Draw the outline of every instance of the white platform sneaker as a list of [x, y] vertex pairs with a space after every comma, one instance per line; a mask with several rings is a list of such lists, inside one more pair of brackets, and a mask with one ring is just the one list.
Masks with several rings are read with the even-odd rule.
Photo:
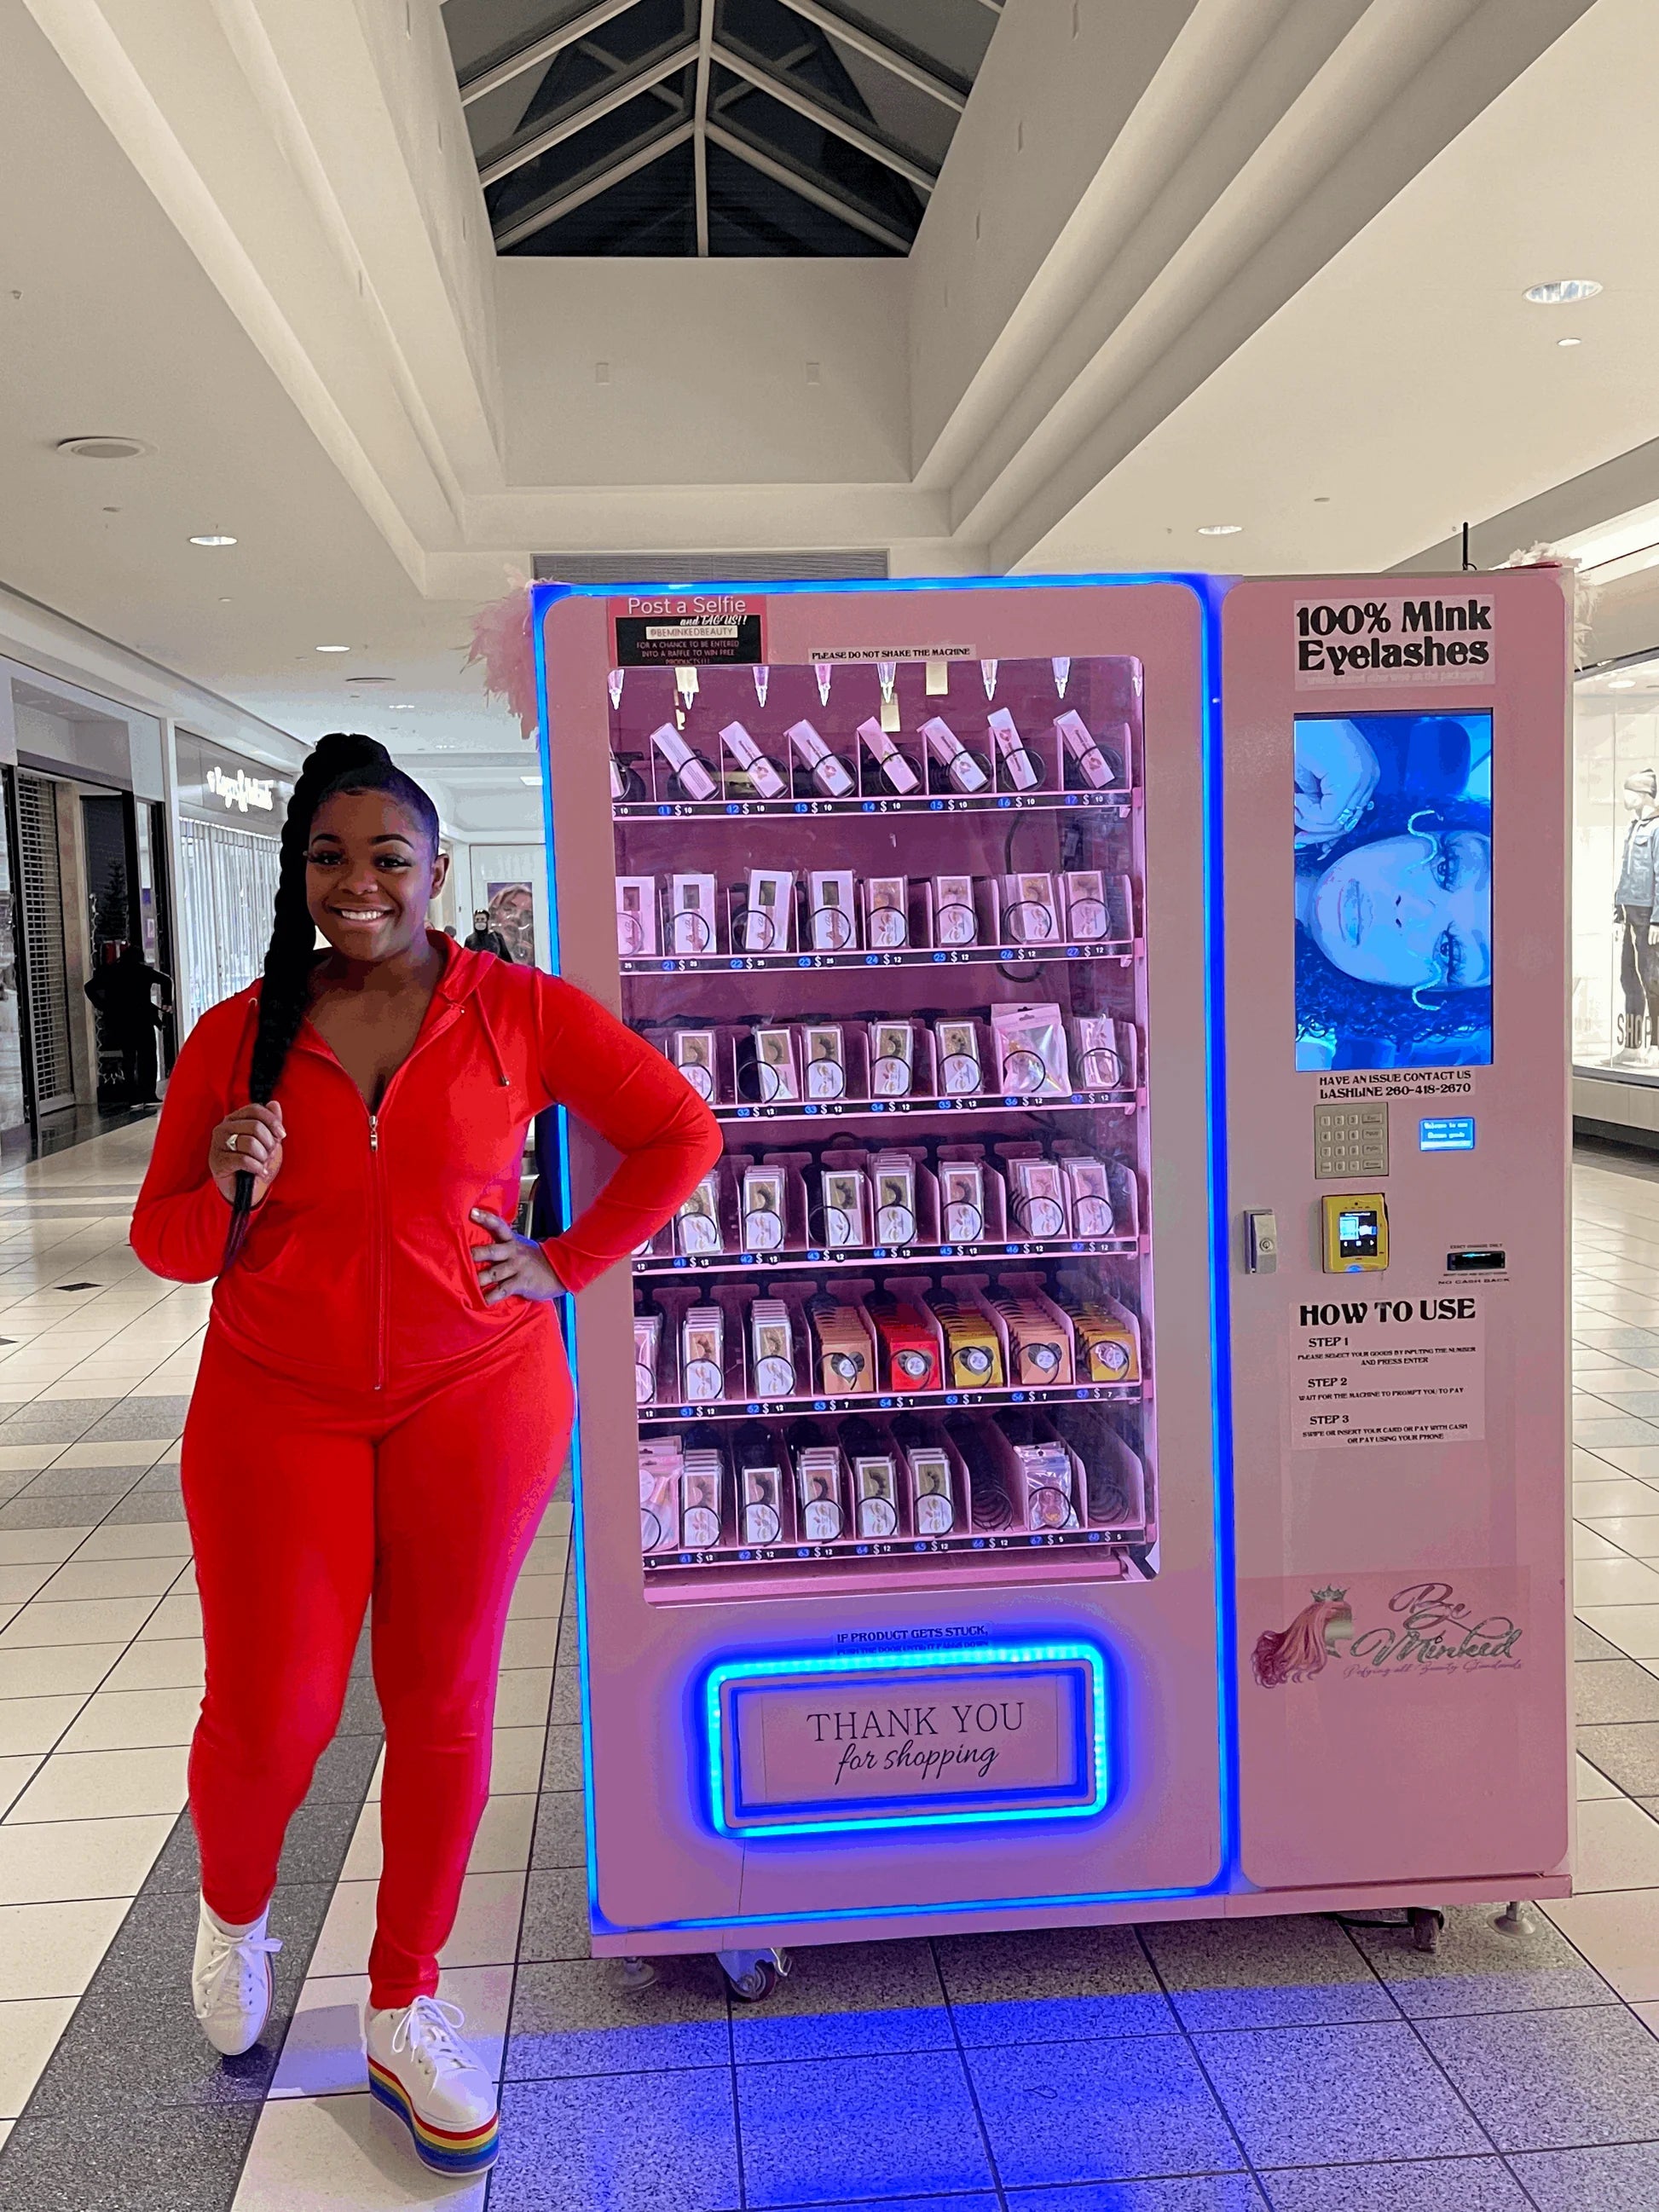
[[240, 2056], [252, 2047], [263, 2031], [271, 2007], [273, 1986], [270, 1956], [282, 1949], [280, 1942], [267, 1936], [267, 1914], [239, 1933], [222, 1924], [202, 1901], [192, 1972], [192, 1994], [195, 2011], [209, 2044], [224, 2057]]
[[472, 2174], [493, 2164], [500, 2150], [496, 2090], [491, 2074], [458, 2033], [465, 2020], [460, 2007], [434, 1997], [422, 1996], [406, 2008], [365, 2011], [369, 2088], [410, 2130], [416, 2152], [430, 2168], [450, 2174]]

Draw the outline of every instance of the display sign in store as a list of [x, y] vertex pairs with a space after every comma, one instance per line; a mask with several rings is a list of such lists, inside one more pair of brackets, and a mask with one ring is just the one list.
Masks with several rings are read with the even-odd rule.
[[615, 667], [757, 665], [766, 658], [762, 602], [744, 596], [721, 594], [635, 596], [611, 602], [610, 608]]
[[1485, 1437], [1486, 1329], [1480, 1301], [1469, 1293], [1373, 1297], [1341, 1296], [1334, 1288], [1329, 1299], [1297, 1302], [1292, 1310], [1290, 1380], [1291, 1441], [1297, 1449], [1351, 1448], [1363, 1445], [1468, 1442]]
[[860, 1655], [739, 1662], [714, 1669], [708, 1683], [714, 1819], [729, 1832], [780, 1834], [798, 1830], [1097, 1812], [1108, 1796], [1104, 1666], [1091, 1644], [1047, 1644], [945, 1653], [906, 1662]]

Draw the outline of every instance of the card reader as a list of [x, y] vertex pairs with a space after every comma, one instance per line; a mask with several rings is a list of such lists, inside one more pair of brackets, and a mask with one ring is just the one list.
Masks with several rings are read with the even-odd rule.
[[1380, 1193], [1327, 1194], [1322, 1197], [1323, 1267], [1326, 1273], [1382, 1272], [1389, 1266], [1389, 1239], [1386, 1196]]

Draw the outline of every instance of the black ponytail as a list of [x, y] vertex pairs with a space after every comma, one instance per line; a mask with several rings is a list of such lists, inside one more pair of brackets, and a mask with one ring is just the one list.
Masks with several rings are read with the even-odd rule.
[[[321, 738], [303, 764], [287, 810], [281, 839], [280, 869], [250, 1068], [249, 1093], [253, 1103], [270, 1104], [308, 1005], [316, 934], [306, 897], [306, 858], [314, 817], [323, 801], [338, 793], [382, 792], [404, 805], [420, 820], [436, 854], [440, 834], [437, 812], [428, 793], [395, 765], [385, 746], [364, 734], [333, 732]], [[221, 1273], [229, 1270], [242, 1249], [252, 1218], [255, 1179], [250, 1171], [237, 1172]]]

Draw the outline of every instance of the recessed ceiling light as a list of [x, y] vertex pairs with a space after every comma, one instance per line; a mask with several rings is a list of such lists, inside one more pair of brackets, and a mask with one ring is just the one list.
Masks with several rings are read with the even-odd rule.
[[189, 542], [193, 545], [207, 548], [225, 548], [234, 546], [239, 542], [234, 536], [221, 533], [204, 533], [191, 536]]
[[1635, 688], [1635, 679], [1628, 678], [1608, 678], [1606, 688], [1611, 690], [1622, 690]]
[[390, 711], [415, 711], [415, 702], [388, 702]]
[[1568, 304], [1592, 298], [1601, 293], [1602, 286], [1595, 280], [1563, 279], [1540, 283], [1527, 289], [1524, 296], [1530, 303], [1546, 305]]
[[125, 460], [153, 453], [155, 447], [141, 439], [111, 434], [90, 434], [70, 437], [57, 441], [56, 450], [70, 457], [104, 461]]
[[1582, 340], [1576, 337], [1565, 337], [1557, 340], [1558, 348], [1575, 348], [1581, 345]]
[[352, 648], [347, 644], [319, 644], [314, 648], [318, 653], [349, 653]]
[[520, 781], [523, 785], [532, 787], [540, 787], [543, 779], [540, 775], [521, 775]]
[[1244, 526], [1236, 523], [1227, 523], [1216, 525], [1198, 526], [1198, 534], [1216, 537], [1221, 537], [1239, 534]]

